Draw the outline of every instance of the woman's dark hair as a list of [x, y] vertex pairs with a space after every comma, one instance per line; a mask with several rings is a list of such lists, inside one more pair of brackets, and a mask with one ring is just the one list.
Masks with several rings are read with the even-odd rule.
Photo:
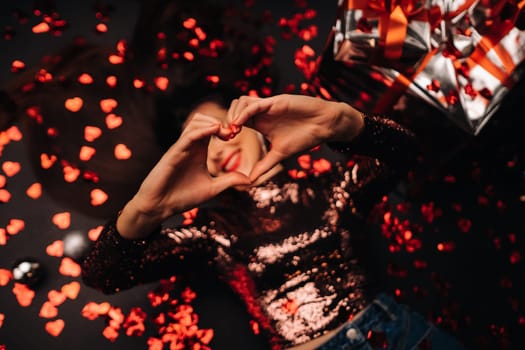
[[[191, 110], [201, 102], [213, 100], [226, 108], [232, 99], [251, 91], [269, 94], [276, 81], [271, 55], [271, 43], [265, 41], [261, 34], [264, 23], [244, 7], [225, 6], [222, 1], [206, 0], [156, 0], [143, 3], [132, 37], [126, 48], [89, 43], [80, 37], [56, 54], [44, 57], [41, 63], [19, 75], [4, 86], [0, 95], [0, 128], [5, 129], [17, 121], [21, 125], [30, 159], [36, 176], [51, 196], [75, 209], [94, 216], [106, 217], [122, 207], [137, 189], [143, 179], [165, 150], [178, 138], [183, 123]], [[101, 110], [100, 102], [104, 99], [114, 99], [118, 104], [112, 113], [122, 117], [123, 124], [116, 128], [109, 128], [106, 123], [107, 112]], [[107, 202], [97, 208], [89, 204], [91, 190], [101, 189], [109, 195]], [[129, 159], [115, 159], [114, 148], [122, 143], [133, 153]], [[83, 103], [81, 110], [73, 112], [65, 108], [65, 100], [80, 97]], [[102, 135], [92, 141], [85, 140], [85, 131], [87, 126], [100, 128]], [[78, 179], [67, 184], [64, 180], [65, 170], [68, 166], [78, 172]], [[88, 161], [80, 159], [80, 151], [87, 145], [97, 151]], [[44, 169], [41, 165], [42, 155], [57, 158], [54, 166]], [[114, 54], [124, 59], [119, 65], [107, 59]], [[93, 81], [87, 84], [78, 79], [82, 74], [88, 74]], [[164, 86], [155, 84], [160, 76], [170, 82]], [[106, 79], [111, 76], [116, 77], [117, 85], [108, 84]], [[143, 87], [134, 86], [137, 79], [145, 83]]]
[[270, 95], [277, 83], [277, 72], [272, 57], [273, 53], [272, 42], [263, 36], [266, 17], [262, 14], [256, 15], [254, 9], [217, 0], [184, 0], [178, 1], [159, 0], [146, 3], [130, 44], [130, 54], [135, 62], [151, 68], [150, 75], [166, 75], [169, 79], [169, 86], [166, 91], [156, 94], [158, 117], [156, 127], [158, 137], [163, 148], [171, 145], [179, 136], [182, 125], [189, 113], [198, 103], [208, 100], [212, 100], [227, 108], [232, 99], [251, 91], [261, 95]]

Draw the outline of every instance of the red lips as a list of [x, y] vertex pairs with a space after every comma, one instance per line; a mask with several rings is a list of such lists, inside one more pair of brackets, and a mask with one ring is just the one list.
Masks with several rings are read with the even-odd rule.
[[221, 164], [221, 170], [224, 172], [229, 172], [236, 171], [239, 167], [241, 163], [241, 151], [239, 150], [235, 150], [226, 157]]

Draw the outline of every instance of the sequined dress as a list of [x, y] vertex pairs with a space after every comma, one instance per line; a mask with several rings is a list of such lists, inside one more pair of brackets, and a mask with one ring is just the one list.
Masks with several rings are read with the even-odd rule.
[[245, 192], [230, 189], [220, 194], [214, 204], [200, 209], [196, 219], [190, 226], [161, 228], [143, 240], [128, 240], [121, 237], [115, 227], [116, 218], [107, 222], [100, 236], [82, 262], [82, 276], [84, 283], [108, 294], [192, 270], [198, 264], [212, 265], [219, 275], [245, 303], [247, 310], [267, 336], [273, 349], [285, 348], [307, 342], [341, 325], [370, 302], [376, 292], [372, 283], [373, 279], [360, 256], [366, 243], [366, 232], [361, 224], [371, 206], [387, 192], [414, 159], [413, 137], [409, 131], [388, 119], [366, 116], [364, 129], [355, 141], [348, 144], [328, 144], [335, 151], [358, 155], [348, 163], [335, 165], [330, 172], [297, 179], [284, 170], [268, 181]]

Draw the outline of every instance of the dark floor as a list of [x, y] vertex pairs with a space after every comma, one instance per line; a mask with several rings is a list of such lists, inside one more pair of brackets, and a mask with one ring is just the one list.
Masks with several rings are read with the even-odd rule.
[[[525, 349], [525, 285], [523, 280], [525, 245], [523, 218], [525, 202], [525, 148], [522, 134], [525, 126], [522, 103], [525, 96], [525, 82], [521, 81], [505, 99], [501, 107], [477, 137], [470, 136], [451, 125], [445, 117], [424, 106], [418, 101], [411, 101], [415, 111], [409, 118], [423, 118], [414, 122], [423, 146], [422, 156], [411, 177], [390, 194], [385, 202], [377, 207], [369, 222], [370, 238], [375, 248], [371, 254], [384, 269], [383, 279], [388, 291], [464, 342], [468, 349]], [[39, 262], [45, 272], [42, 282], [34, 287], [35, 294], [30, 306], [22, 307], [13, 293], [14, 281], [3, 284], [0, 276], [0, 349], [15, 350], [38, 349], [148, 349], [148, 336], [159, 335], [151, 319], [143, 335], [127, 335], [123, 327], [113, 343], [103, 333], [111, 317], [105, 314], [91, 321], [81, 314], [86, 304], [107, 302], [127, 316], [138, 306], [150, 316], [158, 316], [164, 310], [153, 306], [147, 295], [158, 287], [158, 283], [134, 288], [116, 295], [106, 296], [84, 286], [73, 272], [69, 275], [60, 269], [62, 258], [49, 255], [46, 248], [57, 240], [64, 240], [78, 233], [85, 238], [89, 231], [104, 223], [104, 219], [72, 208], [82, 207], [61, 202], [45, 190], [40, 198], [32, 199], [25, 193], [31, 184], [43, 181], [33, 173], [26, 137], [3, 146], [0, 137], [2, 175], [6, 176], [6, 184], [0, 186], [11, 194], [10, 200], [0, 203], [0, 229], [12, 230], [13, 219], [23, 220], [25, 225], [19, 233], [9, 236], [6, 244], [0, 245], [0, 271], [9, 270], [18, 259], [30, 258]], [[0, 39], [0, 78], [2, 83], [12, 78], [11, 62], [18, 58], [30, 65], [36, 63], [40, 57], [56, 50], [62, 43], [79, 34], [110, 43], [128, 36], [138, 7], [134, 1], [105, 1], [114, 7], [108, 33], [97, 35], [92, 28], [97, 22], [91, 1], [56, 1], [58, 11], [71, 24], [61, 37], [30, 33], [31, 24], [20, 25], [11, 11], [15, 7], [31, 12], [33, 1], [5, 2], [0, 4], [1, 27], [13, 25], [17, 31], [12, 40]], [[187, 284], [196, 292], [196, 298], [185, 303], [194, 307], [193, 314], [198, 316], [198, 329], [214, 329], [211, 349], [267, 349], [266, 342], [253, 333], [251, 320], [237, 300], [211, 276], [199, 273], [188, 280], [178, 280], [169, 300], [184, 300], [183, 291]], [[305, 43], [296, 38], [291, 40], [279, 39], [276, 54], [283, 71], [281, 86], [302, 81], [302, 76], [292, 63], [294, 51]], [[58, 306], [58, 314], [51, 318], [39, 317], [43, 304], [65, 285], [76, 281], [82, 286], [76, 298], [66, 300]], [[318, 53], [322, 49], [335, 14], [335, 8], [312, 2], [308, 5], [318, 11], [314, 21], [319, 27], [319, 36], [310, 44]], [[302, 11], [293, 0], [267, 5], [276, 18]], [[53, 215], [70, 212], [70, 225], [60, 229], [52, 220]], [[46, 330], [46, 323], [64, 320], [64, 327], [58, 336], [52, 336]], [[397, 226], [389, 226], [383, 221], [386, 211], [401, 221]], [[19, 162], [22, 169], [15, 175], [9, 176], [7, 162]], [[408, 230], [412, 232], [413, 240], [396, 241], [397, 236]], [[75, 198], [74, 188], [63, 183], [68, 198]], [[78, 194], [78, 201], [89, 205], [89, 199]], [[389, 252], [389, 246], [397, 246], [401, 251]]]

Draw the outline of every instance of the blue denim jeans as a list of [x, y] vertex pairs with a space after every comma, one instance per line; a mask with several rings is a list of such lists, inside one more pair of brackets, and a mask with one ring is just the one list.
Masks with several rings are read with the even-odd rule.
[[399, 350], [464, 350], [463, 346], [454, 338], [424, 319], [422, 315], [411, 311], [405, 306], [399, 304], [386, 295], [380, 293], [374, 301], [352, 320], [346, 323], [335, 335], [315, 350], [371, 350], [376, 349]]

